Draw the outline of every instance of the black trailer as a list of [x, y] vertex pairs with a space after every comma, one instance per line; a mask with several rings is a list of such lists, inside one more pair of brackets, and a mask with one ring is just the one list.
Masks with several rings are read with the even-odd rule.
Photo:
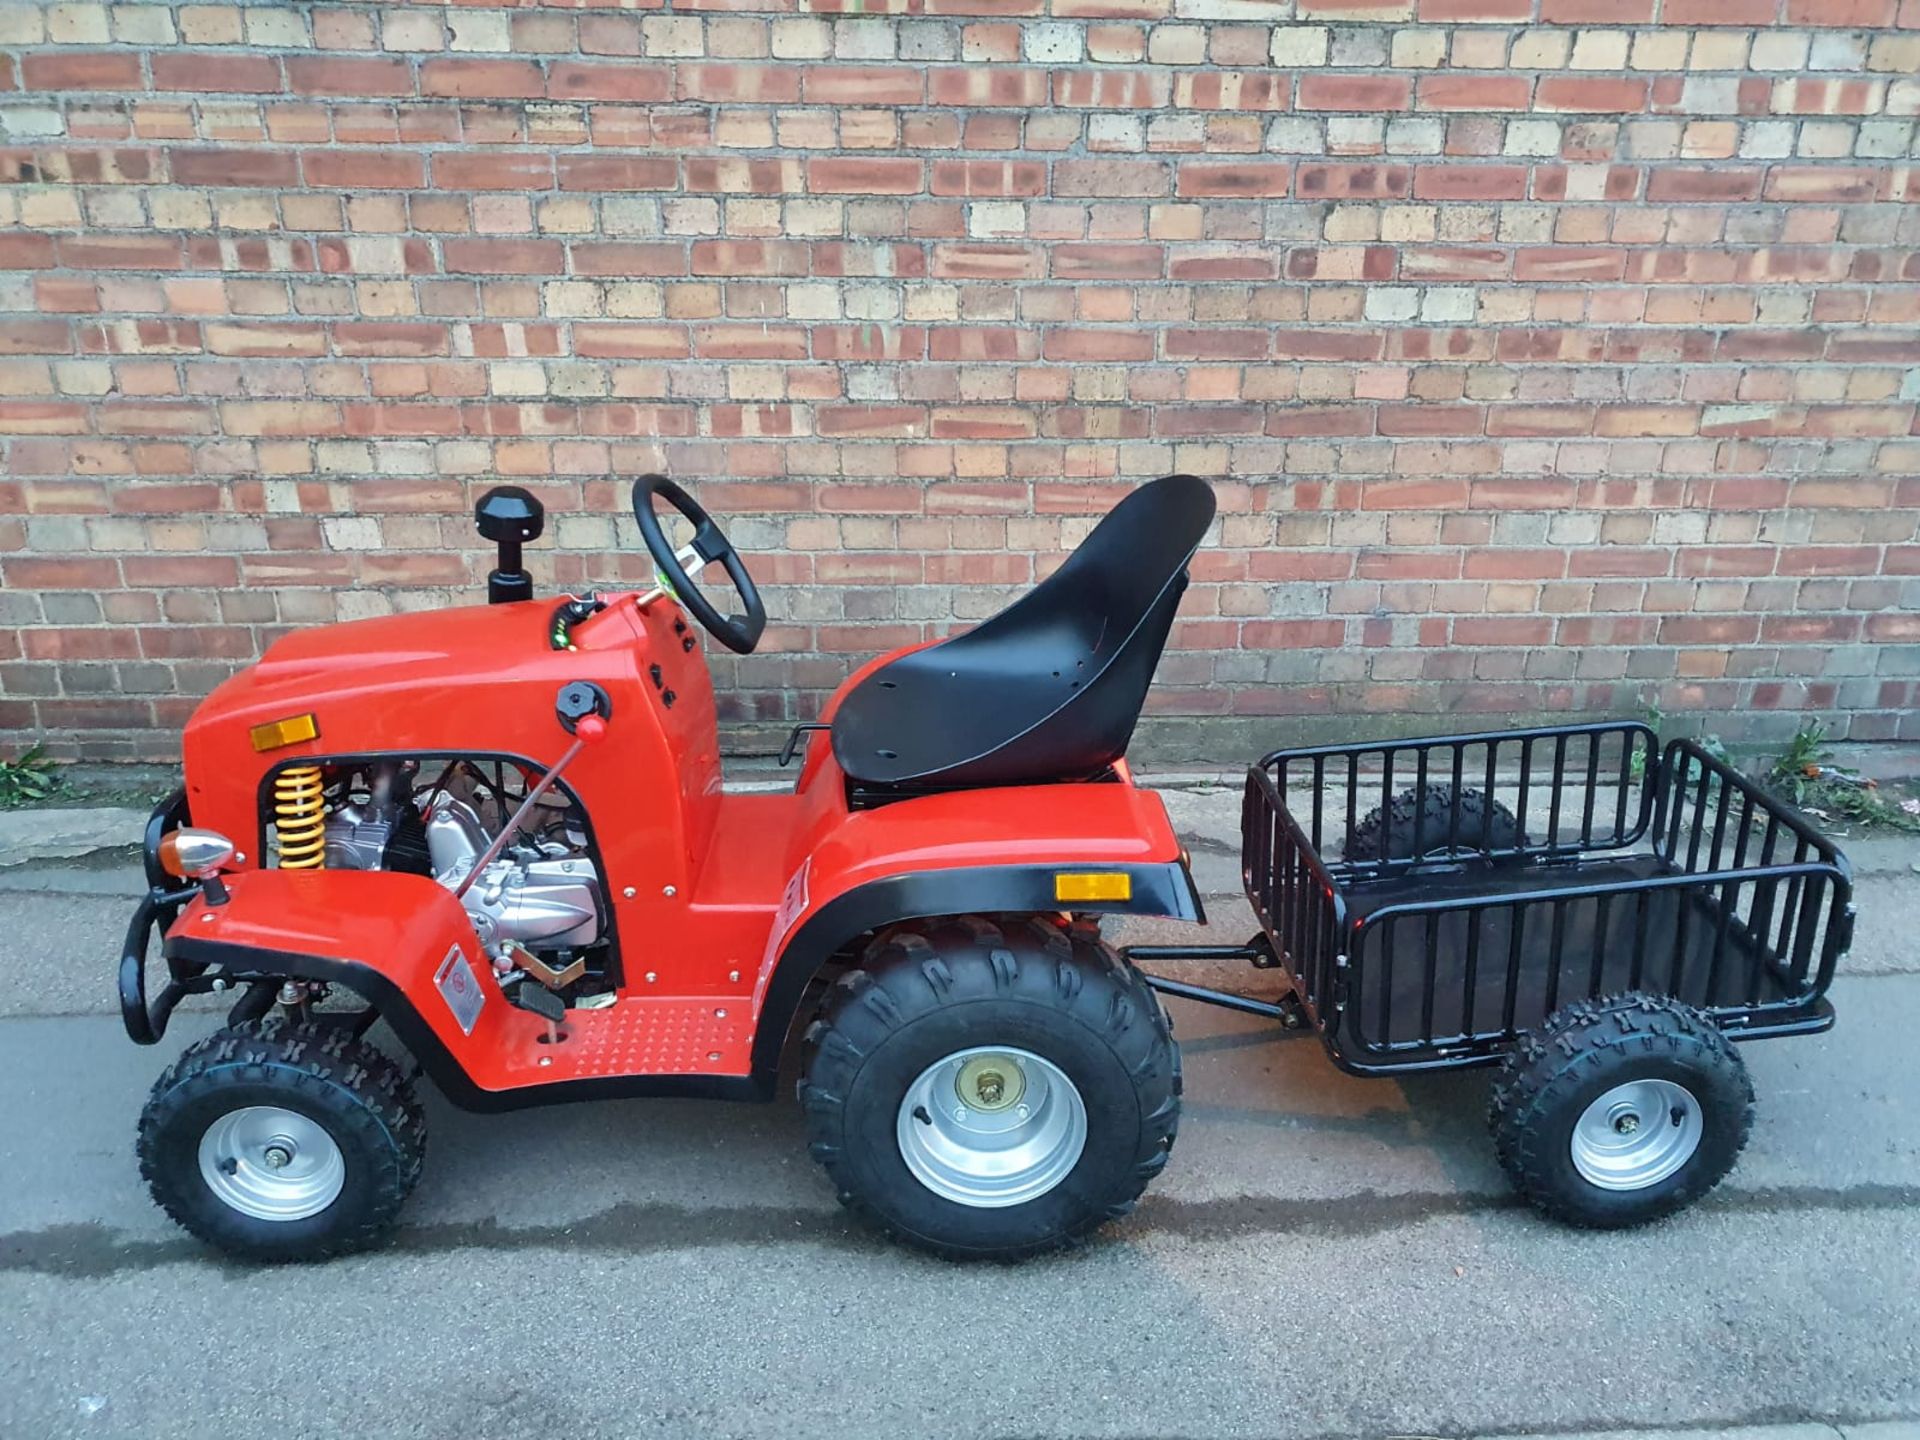
[[1148, 965], [1191, 958], [1241, 958], [1284, 975], [1285, 993], [1271, 1001], [1150, 976], [1159, 991], [1315, 1029], [1336, 1066], [1363, 1075], [1499, 1064], [1489, 1117], [1503, 1168], [1537, 1208], [1573, 1224], [1634, 1224], [1680, 1209], [1720, 1180], [1744, 1146], [1751, 1119], [1752, 1085], [1730, 1041], [1823, 1032], [1835, 1019], [1826, 993], [1852, 935], [1851, 875], [1845, 856], [1802, 815], [1688, 739], [1662, 746], [1649, 726], [1625, 721], [1273, 751], [1247, 772], [1242, 821], [1243, 884], [1263, 932], [1243, 947], [1133, 946], [1130, 957]]

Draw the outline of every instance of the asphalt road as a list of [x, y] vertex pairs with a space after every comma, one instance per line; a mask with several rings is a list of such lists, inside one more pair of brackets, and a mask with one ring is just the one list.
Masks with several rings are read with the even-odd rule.
[[[1834, 989], [1842, 1026], [1829, 1036], [1749, 1047], [1761, 1110], [1748, 1153], [1728, 1184], [1693, 1212], [1639, 1233], [1596, 1235], [1557, 1230], [1516, 1206], [1494, 1164], [1482, 1124], [1486, 1079], [1473, 1074], [1390, 1081], [1342, 1077], [1310, 1039], [1284, 1039], [1258, 1021], [1177, 1005], [1189, 1100], [1174, 1162], [1137, 1214], [1084, 1252], [1016, 1267], [952, 1267], [883, 1245], [849, 1223], [805, 1154], [795, 1107], [635, 1101], [474, 1118], [429, 1097], [432, 1137], [426, 1174], [389, 1249], [325, 1266], [257, 1271], [221, 1262], [173, 1229], [142, 1193], [131, 1153], [132, 1124], [153, 1077], [213, 1016], [184, 1013], [157, 1051], [130, 1046], [111, 1010], [110, 970], [137, 875], [126, 863], [0, 870], [0, 1437], [698, 1435], [1163, 1437], [1510, 1433], [1816, 1422], [1843, 1427], [1920, 1416], [1920, 1114], [1913, 1055], [1920, 1030], [1920, 886], [1904, 846], [1883, 846], [1861, 880], [1859, 961]], [[1206, 847], [1220, 800], [1177, 799], [1212, 889], [1231, 865]], [[1225, 939], [1246, 921], [1221, 900]]]

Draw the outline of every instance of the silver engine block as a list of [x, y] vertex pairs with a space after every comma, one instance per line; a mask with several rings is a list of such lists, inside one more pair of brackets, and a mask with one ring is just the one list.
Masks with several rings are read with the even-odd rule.
[[[510, 940], [534, 949], [585, 948], [600, 940], [599, 874], [583, 848], [525, 834], [518, 836], [461, 897], [479, 939], [490, 951]], [[444, 791], [434, 796], [424, 821], [433, 877], [451, 891], [462, 883], [493, 839], [472, 803]], [[379, 870], [404, 802], [388, 800], [382, 785], [368, 802], [341, 805], [325, 824], [326, 862], [330, 869]]]
[[[522, 837], [486, 868], [462, 898], [480, 941], [489, 948], [510, 940], [533, 948], [586, 947], [599, 940], [598, 873], [589, 858], [558, 843]], [[474, 810], [466, 801], [447, 795], [436, 797], [426, 819], [427, 842], [435, 878], [449, 889], [457, 888], [492, 841]]]

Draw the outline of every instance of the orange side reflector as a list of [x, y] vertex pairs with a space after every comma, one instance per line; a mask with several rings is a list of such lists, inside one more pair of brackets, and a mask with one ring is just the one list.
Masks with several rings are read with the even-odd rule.
[[319, 732], [315, 716], [311, 712], [252, 727], [249, 735], [255, 752], [264, 752], [318, 738]]
[[1125, 872], [1084, 872], [1080, 873], [1057, 873], [1055, 879], [1055, 899], [1062, 902], [1085, 901], [1128, 901], [1131, 897], [1131, 875]]

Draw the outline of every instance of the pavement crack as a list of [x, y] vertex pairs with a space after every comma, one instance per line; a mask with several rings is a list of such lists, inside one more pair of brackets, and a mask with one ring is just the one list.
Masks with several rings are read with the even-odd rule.
[[[494, 1220], [402, 1226], [376, 1254], [428, 1256], [471, 1250], [501, 1251], [540, 1248], [627, 1256], [748, 1245], [812, 1244], [880, 1253], [886, 1243], [838, 1211], [795, 1206], [701, 1208], [627, 1201], [582, 1219], [545, 1225], [507, 1226]], [[1150, 1196], [1120, 1234], [1137, 1238], [1158, 1235], [1202, 1242], [1262, 1235], [1364, 1238], [1437, 1219], [1521, 1210], [1524, 1204], [1517, 1196], [1452, 1192], [1365, 1193], [1336, 1197], [1239, 1196], [1194, 1201]], [[222, 1259], [186, 1236], [136, 1240], [95, 1221], [0, 1234], [0, 1271], [90, 1281], [196, 1261], [241, 1274], [255, 1268]], [[1696, 1206], [1705, 1215], [1920, 1210], [1920, 1186], [1870, 1183], [1845, 1188], [1789, 1187], [1717, 1191]]]

